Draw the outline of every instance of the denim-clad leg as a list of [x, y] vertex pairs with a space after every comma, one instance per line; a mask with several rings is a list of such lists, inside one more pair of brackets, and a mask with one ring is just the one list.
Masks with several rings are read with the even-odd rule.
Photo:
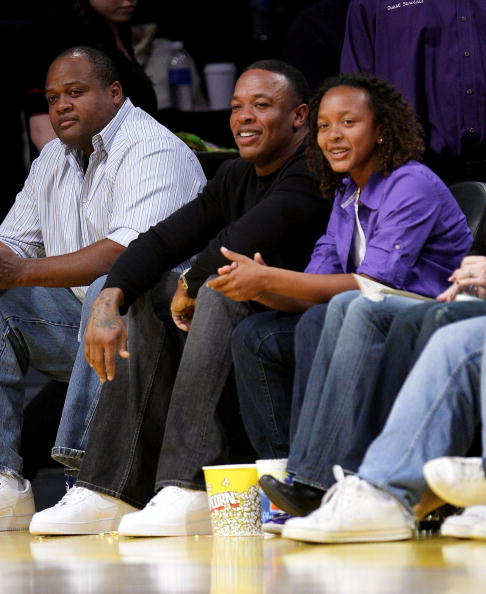
[[333, 298], [329, 305], [328, 313], [315, 358], [299, 418], [298, 428], [292, 442], [287, 469], [294, 473], [296, 480], [325, 490], [333, 483], [332, 464], [341, 463], [347, 451], [361, 403], [368, 392], [374, 389], [387, 333], [394, 316], [403, 309], [417, 305], [421, 301], [397, 296], [386, 296], [383, 301], [375, 302], [351, 292]]
[[252, 315], [239, 323], [232, 334], [232, 350], [235, 372], [235, 377], [242, 420], [251, 443], [260, 458], [281, 458], [287, 456], [289, 444], [289, 427], [295, 359], [294, 354], [294, 338], [295, 328], [301, 317], [300, 313], [293, 315], [273, 311]]
[[157, 471], [156, 490], [168, 485], [176, 485], [189, 488], [204, 490], [205, 485], [202, 466], [227, 463], [228, 455], [225, 431], [232, 428], [223, 428], [216, 410], [232, 368], [231, 337], [234, 328], [244, 318], [255, 312], [255, 306], [250, 302], [237, 302], [203, 285], [198, 292], [195, 314], [187, 338], [172, 392], [164, 437]]
[[10, 471], [17, 475], [21, 473], [22, 461], [18, 453], [22, 425], [25, 382], [25, 374], [29, 365], [54, 379], [68, 382], [78, 347], [78, 337], [81, 303], [68, 288], [21, 287], [2, 291], [0, 295], [0, 423], [1, 430], [0, 449], [0, 471]]
[[[195, 315], [188, 335], [176, 329], [169, 316], [169, 305], [177, 283], [177, 274], [167, 274], [149, 296], [136, 299], [127, 316], [131, 356], [129, 360], [118, 360], [116, 379], [103, 385], [97, 408], [91, 423], [86, 450], [76, 484], [120, 498], [142, 508], [154, 494], [154, 485], [163, 486], [156, 478], [160, 458], [162, 476], [168, 483], [203, 488], [201, 467], [205, 460], [224, 456], [225, 446], [215, 409], [231, 368], [229, 345], [232, 329], [241, 318], [254, 310], [249, 303], [237, 303], [203, 286], [198, 295]], [[161, 450], [163, 439], [166, 452]]]
[[292, 431], [293, 399], [300, 386], [305, 386], [326, 314], [327, 304], [321, 304], [310, 308], [302, 314], [291, 314], [279, 312], [269, 312], [252, 316], [241, 322], [235, 330], [232, 339], [232, 348], [238, 395], [243, 422], [253, 447], [261, 458], [272, 458], [287, 457], [289, 448], [289, 435]]
[[80, 331], [79, 335], [81, 339], [70, 379], [62, 414], [52, 455], [54, 459], [72, 469], [79, 470], [86, 445], [89, 426], [97, 404], [102, 385], [96, 373], [88, 364], [84, 354], [83, 343], [82, 339], [90, 316], [92, 304], [101, 290], [106, 280], [106, 275], [97, 279], [89, 288], [82, 306]]
[[440, 303], [434, 301], [425, 303], [398, 313], [391, 325], [384, 347], [384, 353], [380, 366], [380, 373], [375, 390], [367, 394], [356, 423], [349, 449], [343, 463], [344, 467], [351, 470], [357, 470], [370, 443], [381, 432], [398, 393], [411, 368], [436, 330], [445, 325], [467, 318], [486, 315], [486, 301], [476, 301]]
[[486, 473], [486, 347], [486, 339], [483, 348], [483, 354], [481, 364], [480, 389], [481, 405], [480, 413], [481, 413], [482, 426], [481, 428], [483, 467]]
[[480, 420], [480, 369], [486, 332], [486, 316], [451, 324], [438, 330], [431, 339], [406, 380], [396, 400], [382, 433], [372, 442], [358, 471], [359, 476], [392, 494], [410, 509], [417, 503], [427, 487], [422, 470], [425, 461], [442, 456], [463, 456], [467, 454]]
[[125, 318], [129, 337], [130, 359], [117, 359], [116, 374], [114, 380], [103, 384], [97, 406], [91, 421], [86, 448], [76, 485], [118, 497], [135, 506], [142, 507], [153, 495], [157, 463], [163, 436], [172, 387], [181, 353], [184, 333], [176, 328], [170, 317], [170, 302], [177, 286], [178, 274], [166, 273], [151, 292], [137, 299], [130, 308]]

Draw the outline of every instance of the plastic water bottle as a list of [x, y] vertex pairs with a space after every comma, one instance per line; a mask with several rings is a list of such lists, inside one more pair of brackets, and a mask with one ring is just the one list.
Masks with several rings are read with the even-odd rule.
[[182, 41], [174, 41], [172, 44], [172, 54], [169, 61], [169, 69], [168, 76], [170, 91], [171, 106], [180, 110], [187, 111], [191, 111], [193, 107], [192, 94], [192, 78], [190, 58], [185, 49]]

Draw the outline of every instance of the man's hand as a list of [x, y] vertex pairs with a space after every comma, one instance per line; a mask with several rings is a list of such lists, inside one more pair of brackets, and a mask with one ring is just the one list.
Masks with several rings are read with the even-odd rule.
[[13, 251], [3, 246], [0, 250], [0, 289], [6, 289], [21, 286], [22, 271], [28, 260], [17, 256]]
[[170, 306], [172, 318], [176, 326], [183, 331], [188, 332], [190, 328], [195, 309], [196, 299], [191, 298], [179, 282], [171, 302], [171, 306]]
[[236, 301], [256, 300], [265, 292], [264, 281], [265, 264], [260, 253], [256, 253], [253, 260], [243, 255], [231, 251], [226, 248], [222, 247], [221, 252], [232, 263], [218, 269], [219, 277], [208, 282], [207, 286], [221, 292], [226, 296]]
[[125, 324], [119, 312], [119, 308], [123, 301], [123, 294], [121, 290], [116, 288], [109, 288], [103, 290], [94, 302], [84, 338], [84, 353], [89, 364], [96, 372], [101, 382], [114, 380], [116, 365], [115, 361], [117, 354], [123, 358], [128, 358], [130, 354], [127, 349], [127, 332]]

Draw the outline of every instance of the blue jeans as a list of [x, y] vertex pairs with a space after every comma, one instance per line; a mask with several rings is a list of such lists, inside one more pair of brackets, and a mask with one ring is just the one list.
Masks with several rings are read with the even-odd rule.
[[[96, 373], [88, 364], [85, 358], [83, 344], [81, 340], [72, 371], [56, 439], [52, 452], [52, 457], [70, 469], [79, 470], [84, 452], [86, 448], [87, 439], [90, 423], [97, 405], [102, 385]], [[87, 292], [82, 308], [80, 330], [79, 334], [83, 338], [90, 315], [92, 304], [103, 287], [106, 279], [106, 274], [92, 283]]]
[[68, 288], [20, 287], [0, 291], [0, 425], [1, 429], [0, 452], [0, 471], [20, 476], [22, 467], [22, 461], [18, 453], [19, 448], [23, 414], [25, 383], [25, 375], [29, 365], [53, 379], [68, 382], [78, 348], [79, 323], [82, 304]]
[[486, 408], [480, 393], [480, 378], [483, 350], [486, 334], [486, 316], [451, 324], [437, 331], [431, 339], [406, 380], [396, 400], [382, 433], [372, 442], [358, 471], [359, 476], [392, 494], [410, 510], [418, 501], [427, 488], [422, 469], [425, 461], [442, 456], [465, 456], [469, 450], [481, 418], [481, 407]]
[[318, 345], [300, 409], [295, 415], [298, 419], [297, 429], [291, 444], [287, 469], [294, 474], [295, 480], [326, 490], [333, 482], [332, 465], [341, 463], [349, 447], [361, 403], [374, 388], [380, 369], [380, 363], [387, 334], [393, 319], [398, 312], [421, 303], [417, 300], [394, 296], [386, 296], [382, 302], [374, 302], [364, 297], [357, 291], [349, 291], [336, 296], [329, 302], [326, 320]]
[[233, 328], [243, 318], [254, 312], [253, 303], [238, 303], [204, 286], [199, 290], [194, 317], [188, 334], [179, 331], [172, 322], [169, 306], [177, 284], [178, 275], [167, 272], [152, 291], [137, 299], [126, 316], [131, 358], [117, 361], [117, 373], [114, 380], [103, 384], [96, 411], [91, 421], [86, 449], [76, 484], [117, 497], [142, 508], [157, 489], [167, 484], [205, 490], [202, 466], [229, 462], [225, 430], [220, 421], [217, 406], [232, 369], [230, 341]]
[[254, 315], [242, 321], [234, 330], [232, 340], [232, 349], [238, 395], [243, 422], [251, 442], [258, 455], [262, 458], [287, 457], [289, 448], [289, 441], [294, 432], [294, 407], [297, 411], [301, 405], [297, 398], [294, 402], [291, 395], [298, 393], [303, 393], [313, 361], [316, 348], [326, 316], [327, 304], [312, 306], [303, 314], [289, 314], [278, 312], [269, 312]]
[[434, 302], [426, 302], [398, 313], [391, 324], [384, 346], [384, 352], [380, 364], [380, 372], [375, 390], [368, 392], [360, 406], [359, 416], [355, 424], [350, 445], [342, 465], [347, 469], [355, 471], [361, 463], [368, 447], [375, 437], [382, 431], [394, 402], [408, 374], [433, 334], [438, 328], [457, 321], [479, 316], [486, 315], [486, 300], [444, 303]]

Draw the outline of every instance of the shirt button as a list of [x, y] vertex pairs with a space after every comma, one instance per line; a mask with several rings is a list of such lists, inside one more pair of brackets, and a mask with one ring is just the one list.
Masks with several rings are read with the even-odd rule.
[[395, 244], [394, 247], [395, 250], [399, 250], [401, 247], [401, 245], [399, 244]]
[[466, 94], [471, 95], [473, 94], [473, 90], [471, 89], [467, 89], [466, 92]]
[[467, 21], [467, 17], [463, 15], [460, 17], [461, 22], [462, 21], [463, 22]]
[[470, 52], [469, 51], [465, 51], [464, 54], [465, 57], [469, 57], [470, 56]]

